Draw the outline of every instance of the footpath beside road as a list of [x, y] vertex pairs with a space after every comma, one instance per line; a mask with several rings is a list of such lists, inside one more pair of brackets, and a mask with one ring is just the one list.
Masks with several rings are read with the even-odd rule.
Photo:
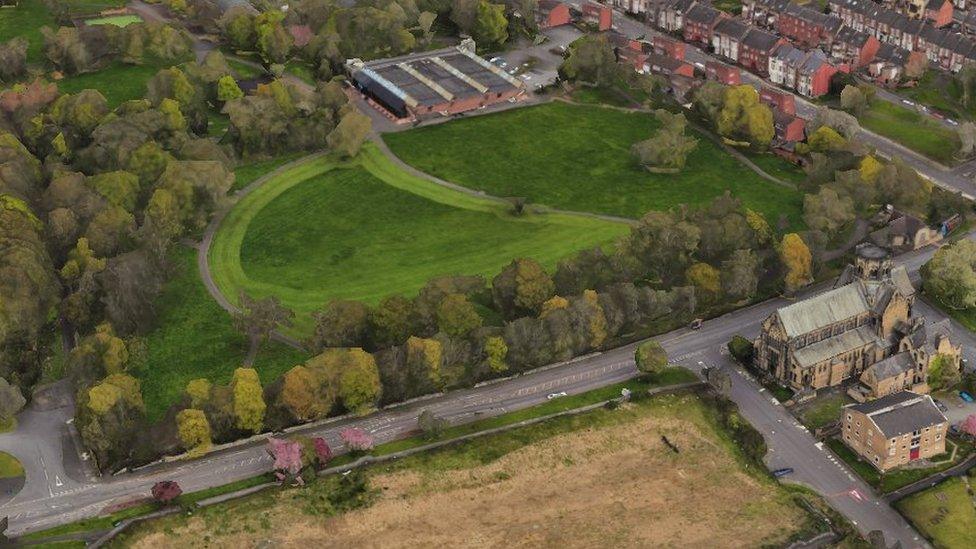
[[916, 493], [926, 490], [951, 477], [965, 475], [968, 470], [976, 466], [976, 452], [966, 459], [952, 467], [894, 491], [889, 493], [884, 496], [885, 501], [891, 504]]

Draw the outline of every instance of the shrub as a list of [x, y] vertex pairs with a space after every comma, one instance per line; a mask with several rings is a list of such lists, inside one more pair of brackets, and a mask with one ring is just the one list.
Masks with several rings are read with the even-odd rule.
[[748, 366], [752, 364], [754, 352], [754, 346], [752, 342], [740, 335], [735, 335], [728, 344], [728, 348], [732, 357], [741, 364]]

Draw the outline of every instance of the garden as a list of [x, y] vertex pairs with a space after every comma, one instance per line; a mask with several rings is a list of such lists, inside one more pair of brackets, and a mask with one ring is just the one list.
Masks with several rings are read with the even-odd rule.
[[[574, 105], [556, 101], [542, 105], [458, 120], [443, 124], [383, 135], [387, 144], [398, 157], [417, 169], [458, 184], [496, 196], [523, 196], [531, 203], [562, 209], [637, 218], [651, 210], [665, 210], [680, 204], [701, 205], [729, 190], [747, 207], [762, 212], [771, 223], [776, 223], [782, 213], [796, 226], [801, 220], [802, 193], [766, 180], [698, 131], [688, 129], [698, 140], [697, 148], [688, 156], [686, 168], [677, 173], [651, 173], [641, 168], [629, 151], [634, 143], [648, 138], [659, 126], [653, 115], [594, 106]], [[763, 168], [803, 173], [778, 157], [762, 158]]]
[[930, 489], [907, 497], [897, 502], [896, 507], [918, 530], [938, 548], [953, 549], [961, 549], [971, 547], [976, 543], [976, 506], [974, 506], [971, 484], [971, 477], [952, 477]]
[[354, 161], [340, 163], [330, 157], [315, 157], [295, 165], [245, 197], [229, 213], [214, 238], [210, 256], [215, 283], [226, 296], [234, 301], [242, 290], [255, 297], [274, 295], [297, 313], [297, 333], [307, 334], [312, 324], [309, 314], [335, 297], [375, 303], [389, 295], [415, 293], [433, 276], [458, 274], [492, 276], [515, 257], [532, 257], [548, 268], [575, 251], [611, 241], [627, 232], [628, 225], [578, 215], [543, 213], [512, 214], [512, 205], [448, 189], [400, 170], [374, 146], [367, 146]]

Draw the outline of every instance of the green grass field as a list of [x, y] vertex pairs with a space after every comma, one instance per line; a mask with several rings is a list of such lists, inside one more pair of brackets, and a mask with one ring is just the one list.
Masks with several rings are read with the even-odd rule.
[[24, 476], [24, 470], [22, 464], [13, 456], [5, 452], [0, 452], [0, 479], [5, 478], [12, 478]]
[[158, 71], [171, 65], [173, 63], [151, 62], [141, 65], [129, 65], [117, 62], [99, 71], [67, 77], [57, 82], [59, 89], [62, 93], [76, 93], [85, 89], [94, 89], [100, 91], [106, 99], [110, 108], [114, 108], [125, 101], [144, 97], [146, 92], [146, 84]]
[[241, 189], [245, 187], [255, 180], [279, 167], [300, 157], [302, 153], [291, 153], [264, 160], [243, 164], [235, 168], [235, 181], [231, 189], [231, 192]]
[[[175, 261], [179, 270], [157, 301], [157, 327], [146, 336], [147, 362], [132, 373], [140, 379], [148, 416], [152, 420], [160, 419], [168, 406], [179, 399], [188, 381], [203, 377], [217, 383], [227, 383], [236, 367], [240, 367], [247, 351], [247, 341], [233, 326], [231, 317], [210, 296], [199, 277], [194, 249], [178, 248]], [[305, 354], [278, 343], [267, 342], [254, 363], [263, 383], [269, 383], [286, 370], [308, 358]]]
[[801, 215], [802, 197], [800, 192], [766, 181], [704, 136], [699, 136], [699, 146], [688, 158], [686, 168], [678, 174], [652, 174], [638, 166], [629, 151], [632, 144], [649, 137], [658, 124], [650, 114], [624, 112], [595, 106], [583, 106], [554, 102], [544, 105], [515, 109], [501, 113], [469, 118], [383, 136], [389, 146], [401, 159], [419, 169], [450, 181], [497, 196], [523, 196], [531, 202], [567, 210], [586, 211], [636, 218], [651, 210], [663, 210], [680, 204], [701, 205], [729, 189], [748, 206], [762, 212], [773, 226], [782, 213], [798, 224]]
[[860, 119], [861, 125], [875, 133], [884, 136], [934, 160], [947, 164], [951, 163], [959, 145], [958, 137], [955, 132], [933, 121], [914, 110], [905, 108], [885, 101], [873, 100], [869, 109]]
[[18, 6], [0, 9], [0, 42], [5, 42], [17, 37], [22, 37], [28, 40], [29, 44], [28, 53], [28, 61], [32, 63], [41, 61], [43, 57], [42, 49], [43, 45], [43, 38], [40, 31], [41, 27], [45, 26], [56, 27], [56, 23], [41, 0], [21, 0]]
[[803, 410], [802, 415], [802, 421], [805, 426], [811, 429], [815, 429], [823, 427], [834, 422], [839, 421], [841, 413], [841, 407], [854, 401], [845, 394], [841, 393], [821, 398], [816, 402]]
[[963, 479], [953, 477], [929, 489], [901, 500], [895, 504], [897, 509], [911, 521], [916, 528], [938, 548], [953, 549], [966, 549], [976, 545], [976, 509], [972, 498], [967, 492], [967, 482]]
[[117, 16], [102, 17], [85, 20], [86, 25], [111, 25], [119, 27], [124, 27], [136, 23], [143, 22], [142, 18], [136, 15], [121, 15]]
[[532, 257], [549, 267], [576, 250], [609, 242], [628, 231], [627, 225], [568, 214], [527, 214], [521, 217], [512, 216], [507, 205], [442, 187], [402, 171], [375, 147], [369, 144], [355, 161], [341, 164], [326, 156], [302, 162], [248, 195], [230, 212], [215, 237], [210, 253], [212, 273], [222, 292], [233, 300], [242, 289], [255, 296], [275, 295], [299, 314], [297, 333], [306, 333], [312, 324], [308, 314], [335, 297], [375, 302], [390, 294], [413, 294], [434, 276], [454, 274], [494, 275], [515, 257]]
[[919, 103], [940, 111], [947, 116], [955, 118], [960, 121], [973, 118], [974, 108], [964, 106], [961, 101], [962, 91], [962, 86], [952, 75], [939, 71], [927, 71], [919, 81], [916, 87], [902, 89], [897, 92]]

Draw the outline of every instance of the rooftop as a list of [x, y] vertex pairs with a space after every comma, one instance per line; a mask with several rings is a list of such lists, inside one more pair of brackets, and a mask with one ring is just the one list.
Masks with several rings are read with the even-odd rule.
[[848, 409], [863, 413], [868, 416], [886, 438], [892, 438], [917, 431], [947, 422], [946, 418], [936, 406], [929, 395], [921, 395], [907, 391], [903, 391], [861, 404], [852, 405]]
[[780, 321], [783, 325], [788, 337], [796, 337], [831, 325], [837, 322], [848, 319], [869, 311], [869, 306], [858, 287], [852, 283], [782, 308], [777, 311]]

